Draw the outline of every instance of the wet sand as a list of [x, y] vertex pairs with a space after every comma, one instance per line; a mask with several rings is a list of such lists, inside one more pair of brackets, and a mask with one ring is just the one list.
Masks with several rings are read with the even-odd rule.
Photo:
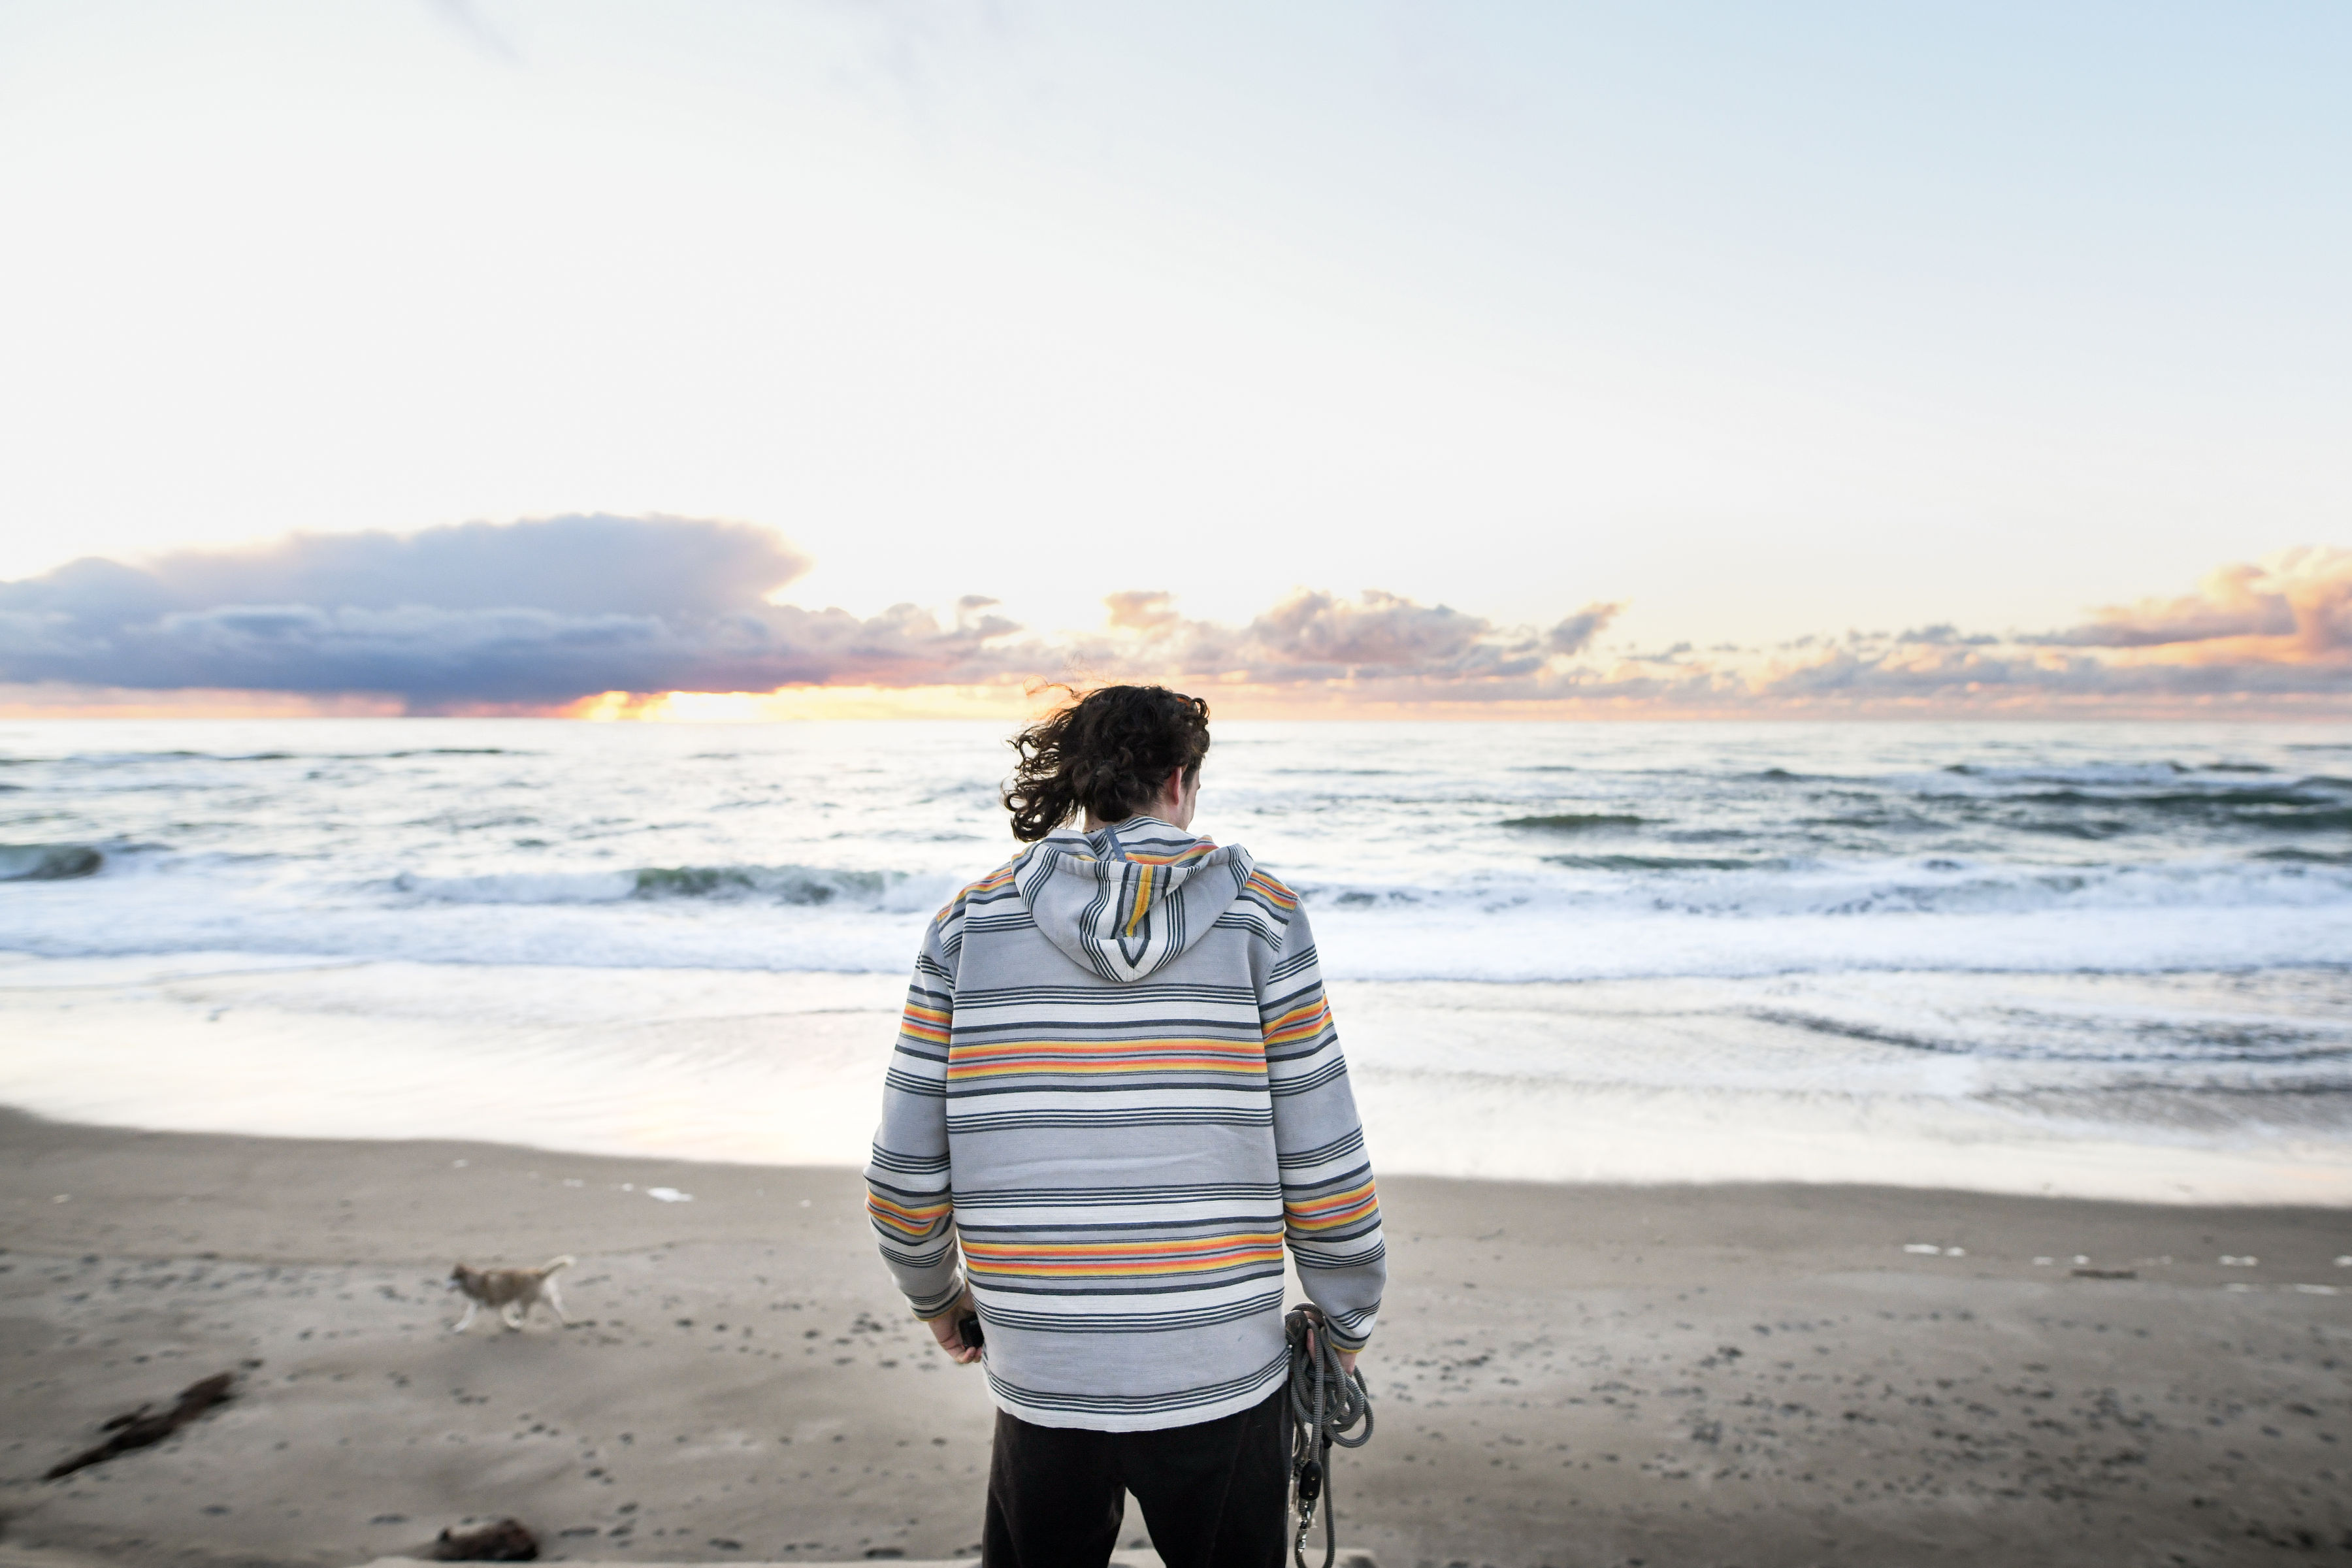
[[[91, 1129], [0, 1114], [0, 1551], [146, 1563], [352, 1564], [421, 1548], [444, 1524], [510, 1512], [541, 1531], [552, 1554], [653, 1562], [950, 1557], [975, 1543], [992, 1412], [981, 1383], [932, 1352], [871, 1257], [854, 1173], [558, 1154], [488, 1144], [281, 1140]], [[1342, 1539], [1391, 1564], [2229, 1563], [2352, 1549], [2352, 1211], [2168, 1207], [1856, 1186], [1572, 1187], [1397, 1178], [1384, 1184], [1396, 1279], [1371, 1356], [1379, 1436], [1338, 1466]], [[535, 1263], [559, 1252], [579, 1258], [562, 1281], [574, 1323], [452, 1335], [451, 1261]], [[165, 1442], [53, 1483], [36, 1479], [114, 1415], [248, 1361], [242, 1397]], [[2136, 1279], [2075, 1277], [2074, 1258]]]

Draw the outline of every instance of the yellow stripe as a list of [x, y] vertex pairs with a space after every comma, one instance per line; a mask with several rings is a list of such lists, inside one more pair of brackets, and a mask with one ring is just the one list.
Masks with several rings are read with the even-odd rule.
[[1319, 1002], [1293, 1011], [1265, 1027], [1264, 1037], [1267, 1044], [1285, 1043], [1297, 1039], [1310, 1037], [1326, 1026], [1329, 1018], [1328, 1002]]
[[1286, 888], [1263, 873], [1252, 873], [1247, 885], [1254, 888], [1284, 909], [1297, 908], [1297, 900]]
[[946, 1076], [951, 1081], [1032, 1073], [1057, 1076], [1105, 1076], [1121, 1073], [1143, 1073], [1176, 1071], [1256, 1075], [1263, 1070], [1256, 1063], [1168, 1055], [1139, 1062], [1089, 1064], [1027, 1059], [970, 1066], [951, 1065]]
[[1118, 1041], [1064, 1042], [1060, 1041], [1002, 1042], [989, 1045], [967, 1044], [956, 1053], [960, 1062], [1008, 1055], [1041, 1055], [1091, 1056], [1110, 1053], [1175, 1049], [1255, 1058], [1260, 1053], [1257, 1043], [1179, 1037]]
[[1210, 1271], [1256, 1262], [1279, 1261], [1283, 1252], [1279, 1235], [1250, 1233], [1212, 1240], [1137, 1244], [1122, 1247], [1067, 1244], [1020, 1247], [963, 1240], [963, 1249], [974, 1272], [1001, 1275], [1044, 1277], [1065, 1275], [1123, 1276]]
[[1144, 864], [1139, 867], [1137, 891], [1124, 934], [1132, 938], [1138, 926], [1148, 915], [1155, 869], [1152, 865]]
[[945, 1202], [919, 1208], [908, 1208], [869, 1193], [867, 1203], [868, 1214], [877, 1225], [914, 1240], [922, 1240], [936, 1233], [940, 1220], [950, 1212], [950, 1205]]
[[1368, 1184], [1353, 1191], [1329, 1195], [1307, 1205], [1285, 1204], [1286, 1215], [1294, 1229], [1311, 1230], [1333, 1227], [1376, 1211], [1377, 1200], [1374, 1187]]
[[951, 1014], [944, 1010], [929, 1008], [910, 1004], [906, 1006], [902, 1018], [901, 1033], [927, 1041], [945, 1043], [950, 1037]]
[[1213, 841], [1203, 839], [1193, 846], [1172, 856], [1153, 856], [1130, 852], [1128, 858], [1132, 863], [1152, 866], [1177, 864], [1200, 858], [1213, 852], [1215, 847]]
[[1069, 1044], [1037, 1042], [961, 1047], [953, 1053], [946, 1073], [950, 1080], [1028, 1072], [1056, 1075], [1135, 1073], [1180, 1070], [1257, 1074], [1264, 1070], [1263, 1047], [1253, 1044], [1181, 1039]]

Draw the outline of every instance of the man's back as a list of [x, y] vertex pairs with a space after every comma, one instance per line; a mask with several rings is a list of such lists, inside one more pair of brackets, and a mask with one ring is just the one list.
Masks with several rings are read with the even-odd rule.
[[1090, 834], [1056, 833], [960, 895], [930, 927], [911, 989], [869, 1177], [886, 1256], [919, 1311], [930, 1316], [957, 1300], [956, 1237], [987, 1339], [989, 1379], [1001, 1408], [1035, 1424], [1123, 1432], [1205, 1421], [1255, 1405], [1283, 1381], [1282, 1254], [1286, 1234], [1307, 1288], [1345, 1347], [1362, 1343], [1377, 1311], [1384, 1266], [1370, 1171], [1306, 921], [1294, 897], [1236, 847], [1217, 847], [1148, 816]]

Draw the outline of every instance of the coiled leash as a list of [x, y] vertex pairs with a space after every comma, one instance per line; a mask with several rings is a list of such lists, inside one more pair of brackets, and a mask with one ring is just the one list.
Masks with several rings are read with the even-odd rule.
[[[1290, 1354], [1285, 1416], [1288, 1437], [1291, 1487], [1298, 1519], [1293, 1551], [1296, 1568], [1307, 1568], [1304, 1551], [1319, 1500], [1324, 1517], [1327, 1547], [1321, 1568], [1331, 1568], [1337, 1549], [1329, 1458], [1332, 1447], [1360, 1447], [1372, 1436], [1373, 1419], [1369, 1391], [1360, 1372], [1343, 1372], [1339, 1352], [1324, 1331], [1324, 1316], [1313, 1307], [1300, 1306], [1288, 1312], [1284, 1324]], [[1348, 1436], [1360, 1421], [1362, 1431]]]

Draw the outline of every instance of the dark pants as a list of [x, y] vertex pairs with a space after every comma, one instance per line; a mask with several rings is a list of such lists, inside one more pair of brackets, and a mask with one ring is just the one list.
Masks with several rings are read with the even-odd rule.
[[983, 1542], [982, 1568], [1102, 1568], [1119, 1539], [1126, 1490], [1136, 1495], [1157, 1552], [1170, 1568], [1279, 1568], [1286, 1562], [1287, 1468], [1282, 1433], [1283, 1390], [1252, 1408], [1209, 1422], [1157, 1430], [1120, 1433], [1036, 1426], [999, 1411], [994, 1434]]

